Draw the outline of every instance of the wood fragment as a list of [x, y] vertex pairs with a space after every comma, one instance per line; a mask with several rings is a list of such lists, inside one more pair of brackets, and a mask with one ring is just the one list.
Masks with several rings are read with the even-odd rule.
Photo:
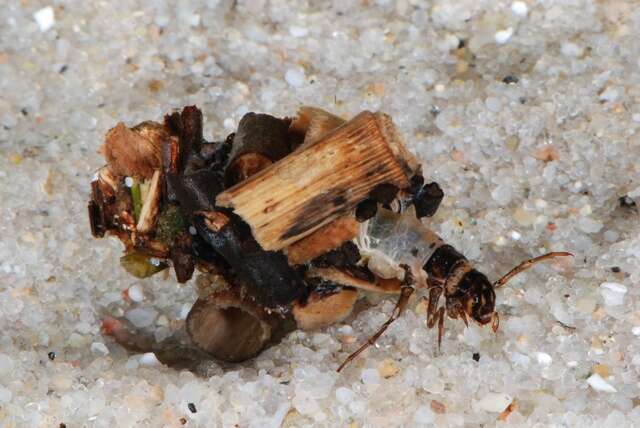
[[298, 270], [291, 268], [283, 252], [266, 251], [257, 243], [244, 223], [236, 216], [216, 211], [211, 212], [199, 212], [194, 217], [193, 224], [201, 237], [232, 267], [239, 283], [246, 288], [257, 301], [266, 307], [275, 309], [281, 306], [289, 304], [305, 290], [305, 284]]
[[311, 234], [289, 246], [284, 250], [291, 265], [294, 265], [306, 263], [316, 258], [329, 251], [337, 248], [345, 242], [353, 239], [357, 236], [359, 229], [359, 223], [352, 217], [342, 217], [322, 227]]
[[400, 188], [408, 187], [410, 178], [417, 167], [417, 161], [403, 146], [390, 118], [380, 113], [363, 112], [348, 122], [323, 137], [314, 144], [302, 148], [245, 181], [218, 195], [216, 201], [218, 206], [232, 208], [250, 227], [258, 243], [266, 250], [279, 250], [309, 235], [330, 222], [351, 212], [378, 184], [387, 183]]
[[134, 177], [138, 179], [151, 178], [155, 170], [160, 169], [161, 165], [161, 147], [164, 141], [169, 138], [169, 134], [161, 124], [148, 121], [140, 124], [133, 128], [127, 128], [121, 121], [106, 134], [106, 141], [102, 149], [107, 160], [110, 169], [115, 175]]
[[142, 207], [141, 213], [136, 228], [139, 233], [148, 233], [154, 228], [159, 210], [161, 194], [161, 174], [160, 170], [156, 170], [152, 176], [148, 191]]
[[289, 143], [289, 121], [281, 119], [265, 114], [247, 113], [241, 119], [234, 137], [228, 164], [225, 171], [225, 186], [230, 187], [244, 180], [289, 154], [292, 150]]
[[291, 124], [290, 129], [303, 132], [304, 134], [304, 140], [302, 146], [307, 146], [314, 143], [329, 132], [345, 123], [345, 120], [322, 109], [308, 106], [303, 106], [298, 110], [298, 114], [296, 118]]
[[267, 345], [278, 322], [277, 318], [269, 314], [253, 302], [241, 298], [231, 290], [223, 290], [212, 294], [204, 299], [198, 299], [192, 308], [186, 320], [186, 326], [189, 336], [198, 347], [218, 359], [230, 362], [239, 362], [244, 361], [256, 355]]

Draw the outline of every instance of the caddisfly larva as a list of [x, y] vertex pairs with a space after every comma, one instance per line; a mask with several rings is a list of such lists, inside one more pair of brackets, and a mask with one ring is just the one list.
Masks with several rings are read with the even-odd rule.
[[[475, 269], [470, 261], [421, 222], [411, 207], [407, 212], [399, 214], [388, 210], [379, 210], [376, 216], [362, 224], [358, 240], [360, 252], [367, 260], [367, 267], [375, 274], [382, 277], [394, 276], [404, 268], [415, 278], [426, 274], [426, 281], [415, 280], [411, 283], [405, 280], [399, 290], [400, 296], [391, 316], [375, 334], [363, 345], [346, 359], [338, 369], [339, 371], [376, 341], [381, 336], [391, 323], [401, 315], [415, 289], [424, 287], [428, 290], [427, 305], [427, 327], [432, 328], [438, 323], [438, 346], [440, 346], [444, 332], [445, 313], [451, 319], [462, 319], [467, 326], [469, 317], [481, 325], [492, 323], [492, 328], [495, 333], [499, 326], [499, 316], [495, 309], [495, 289], [502, 287], [514, 276], [539, 262], [552, 258], [573, 255], [567, 252], [552, 252], [524, 261], [493, 283], [482, 273]], [[440, 306], [440, 300], [444, 296], [444, 303]]]

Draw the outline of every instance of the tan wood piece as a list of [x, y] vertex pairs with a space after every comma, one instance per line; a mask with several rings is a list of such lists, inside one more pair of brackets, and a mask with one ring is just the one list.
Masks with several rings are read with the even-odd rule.
[[389, 116], [365, 111], [322, 137], [313, 144], [304, 146], [245, 181], [218, 195], [216, 202], [218, 206], [231, 208], [251, 227], [254, 237], [265, 250], [279, 250], [311, 234], [330, 222], [351, 212], [378, 184], [389, 183], [401, 189], [408, 187], [410, 178], [417, 168], [417, 161], [404, 147]]

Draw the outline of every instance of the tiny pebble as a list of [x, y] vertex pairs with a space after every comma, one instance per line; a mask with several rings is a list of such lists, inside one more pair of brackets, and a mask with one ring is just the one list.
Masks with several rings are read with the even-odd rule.
[[640, 336], [640, 326], [636, 326], [632, 328], [632, 334], [636, 336]]
[[477, 402], [478, 406], [485, 411], [498, 413], [503, 411], [513, 400], [508, 394], [500, 393], [488, 392]]
[[14, 364], [13, 361], [8, 355], [4, 354], [0, 354], [0, 376], [4, 377], [8, 375], [10, 375], [14, 368]]
[[432, 424], [435, 420], [435, 414], [430, 407], [422, 405], [418, 408], [414, 414], [414, 418], [413, 419], [416, 424]]
[[197, 231], [195, 227], [193, 226], [189, 226], [189, 230], [188, 228], [190, 234], [195, 236], [196, 234], [197, 236]]
[[226, 118], [225, 120], [224, 118], [223, 124], [224, 128], [228, 130], [234, 130], [235, 128], [235, 122], [230, 118]]
[[620, 94], [617, 88], [613, 87], [608, 87], [599, 95], [599, 99], [600, 101], [609, 102], [613, 102], [617, 100]]
[[493, 112], [497, 112], [501, 111], [502, 107], [502, 104], [499, 98], [493, 97], [487, 97], [485, 101], [486, 108]]
[[132, 187], [134, 183], [134, 181], [132, 177], [129, 177], [127, 176], [124, 181], [124, 182], [127, 187]]
[[378, 371], [379, 370], [371, 369], [365, 369], [364, 371], [363, 369], [361, 376], [362, 382], [366, 385], [378, 385], [380, 382], [380, 375]]
[[386, 379], [394, 376], [400, 371], [396, 364], [392, 359], [384, 359], [378, 366], [378, 372], [382, 377]]
[[622, 305], [624, 301], [625, 296], [628, 290], [626, 286], [622, 284], [613, 282], [605, 282], [600, 285], [600, 292], [604, 300], [605, 306], [615, 306]]
[[552, 362], [552, 358], [549, 354], [542, 352], [536, 352], [535, 354], [536, 360], [539, 364], [545, 366], [549, 366]]
[[526, 3], [522, 1], [514, 1], [511, 5], [511, 9], [513, 13], [519, 16], [526, 16], [528, 13], [528, 7]]
[[139, 363], [143, 365], [152, 366], [157, 366], [162, 364], [160, 362], [152, 351], [141, 355], [139, 359]]
[[341, 403], [346, 404], [350, 403], [351, 402], [355, 399], [355, 395], [353, 391], [351, 389], [344, 387], [340, 387], [338, 388], [337, 388], [335, 393], [336, 397]]
[[512, 36], [514, 32], [513, 28], [511, 27], [506, 28], [508, 29], [497, 31], [494, 36], [495, 41], [499, 44], [503, 44], [507, 42]]
[[93, 343], [92, 343], [90, 348], [93, 353], [104, 355], [108, 355], [109, 351], [105, 344], [100, 342], [95, 342]]
[[615, 388], [604, 380], [601, 376], [596, 373], [592, 374], [587, 380], [587, 382], [594, 390], [602, 392], [613, 393], [618, 392]]
[[308, 29], [303, 27], [297, 26], [292, 26], [289, 28], [289, 32], [291, 36], [299, 38], [306, 37], [308, 34]]
[[285, 75], [285, 79], [287, 83], [291, 86], [295, 87], [299, 87], [303, 85], [305, 78], [304, 72], [301, 68], [297, 67], [295, 68], [291, 68], [286, 71]]
[[40, 9], [33, 14], [33, 16], [41, 32], [45, 32], [52, 28], [55, 22], [55, 17], [53, 8], [50, 6]]
[[158, 315], [158, 313], [156, 310], [149, 308], [147, 309], [138, 307], [130, 310], [125, 313], [125, 317], [136, 327], [143, 328], [151, 326], [154, 322]]
[[0, 403], [7, 403], [11, 401], [13, 395], [12, 391], [0, 385]]
[[144, 300], [144, 291], [141, 285], [137, 284], [133, 284], [127, 291], [127, 293], [130, 299], [134, 302], [140, 302]]

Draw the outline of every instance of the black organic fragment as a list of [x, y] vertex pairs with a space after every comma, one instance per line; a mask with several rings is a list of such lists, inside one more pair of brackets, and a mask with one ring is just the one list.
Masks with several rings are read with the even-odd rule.
[[253, 296], [265, 307], [273, 308], [290, 303], [304, 290], [305, 284], [299, 273], [289, 265], [286, 257], [283, 253], [274, 251], [265, 251], [255, 240], [246, 224], [238, 217], [232, 214], [228, 215], [229, 221], [218, 230], [208, 227], [206, 214], [199, 214], [194, 216], [194, 225], [198, 233], [233, 269], [241, 283], [251, 290]]
[[437, 183], [433, 182], [422, 187], [413, 197], [413, 201], [416, 211], [416, 216], [420, 218], [433, 216], [436, 212], [444, 196], [444, 194], [440, 186]]

